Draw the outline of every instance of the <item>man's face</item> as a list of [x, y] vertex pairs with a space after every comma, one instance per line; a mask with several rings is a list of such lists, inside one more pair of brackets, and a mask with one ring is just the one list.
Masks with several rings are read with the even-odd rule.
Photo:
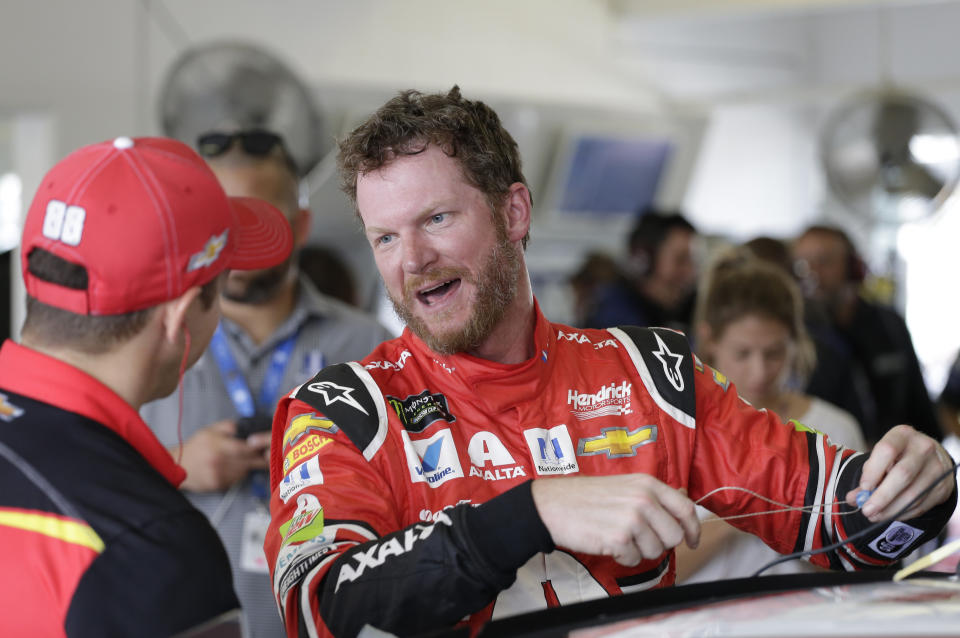
[[491, 334], [516, 296], [517, 285], [523, 265], [519, 244], [508, 240], [505, 223], [498, 211], [496, 221], [482, 192], [466, 182], [456, 161], [433, 145], [417, 155], [399, 156], [381, 169], [361, 175], [357, 184], [357, 206], [380, 273], [397, 313], [430, 348], [444, 355], [476, 348]]
[[798, 265], [798, 273], [802, 278], [804, 291], [816, 299], [827, 301], [838, 298], [848, 281], [848, 264], [849, 258], [845, 244], [840, 238], [828, 233], [818, 232], [809, 232], [796, 240], [793, 249], [793, 256]]
[[[297, 235], [297, 226], [294, 221], [298, 212], [296, 180], [277, 162], [265, 161], [251, 164], [235, 164], [212, 162], [211, 167], [228, 195], [254, 197], [266, 201], [285, 213], [294, 230], [294, 245], [299, 245], [300, 239]], [[294, 258], [292, 254], [286, 261], [270, 269], [229, 272], [223, 291], [225, 298], [238, 303], [259, 304], [269, 301], [278, 293], [289, 275]]]
[[656, 262], [652, 270], [651, 278], [656, 279], [658, 284], [658, 289], [674, 293], [673, 303], [679, 303], [690, 293], [696, 282], [696, 263], [694, 257], [695, 234], [685, 229], [674, 229], [667, 234], [656, 255]]

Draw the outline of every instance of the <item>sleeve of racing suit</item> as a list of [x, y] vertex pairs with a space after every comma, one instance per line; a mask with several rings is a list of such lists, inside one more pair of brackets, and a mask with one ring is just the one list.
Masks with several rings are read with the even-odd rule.
[[439, 513], [433, 524], [416, 524], [347, 550], [333, 563], [319, 591], [320, 614], [326, 625], [337, 636], [354, 636], [366, 623], [402, 636], [455, 625], [463, 617], [482, 608], [513, 583], [517, 569], [538, 552], [553, 550], [553, 544], [534, 507], [531, 492], [532, 482], [528, 481], [479, 506], [461, 505]]
[[[696, 440], [690, 478], [690, 494], [694, 501], [706, 497], [702, 504], [720, 516], [762, 512], [778, 508], [755, 495], [804, 510], [732, 519], [730, 524], [755, 535], [781, 554], [817, 549], [843, 540], [871, 525], [870, 521], [845, 503], [846, 494], [857, 487], [867, 454], [833, 445], [826, 436], [796, 421], [784, 424], [775, 413], [756, 409], [738, 397], [735, 387], [719, 372], [700, 364], [695, 373], [697, 411]], [[957, 496], [955, 488], [952, 497], [917, 518], [881, 525], [873, 532], [830, 552], [810, 557], [810, 562], [826, 568], [852, 570], [883, 567], [899, 559], [937, 534], [954, 510]]]
[[[755, 409], [737, 395], [736, 388], [720, 373], [703, 364], [695, 374], [697, 405], [697, 431], [690, 480], [690, 496], [719, 516], [763, 512], [778, 508], [760, 496], [801, 510], [734, 519], [729, 523], [760, 538], [781, 555], [816, 549], [842, 541], [872, 524], [844, 501], [848, 492], [857, 487], [867, 454], [833, 445], [826, 436], [796, 421], [785, 424], [772, 412]], [[950, 516], [956, 503], [956, 488], [951, 498], [915, 519], [891, 522], [852, 542], [825, 554], [812, 555], [810, 562], [826, 568], [852, 570], [883, 567], [899, 559], [936, 535]]]
[[[356, 428], [341, 411], [332, 417], [301, 401], [288, 398], [282, 401], [275, 415], [271, 465], [272, 518], [265, 545], [276, 595], [288, 635], [354, 636], [366, 624], [402, 635], [453, 626], [463, 617], [484, 607], [514, 581], [516, 570], [537, 552], [552, 550], [552, 540], [534, 508], [529, 481], [477, 507], [464, 504], [431, 514], [429, 522], [405, 524], [403, 496], [395, 494], [391, 486], [409, 480], [405, 458], [391, 459], [387, 444], [368, 460]], [[375, 407], [354, 392], [367, 413], [376, 414]], [[337, 377], [338, 389], [351, 387], [347, 376]]]

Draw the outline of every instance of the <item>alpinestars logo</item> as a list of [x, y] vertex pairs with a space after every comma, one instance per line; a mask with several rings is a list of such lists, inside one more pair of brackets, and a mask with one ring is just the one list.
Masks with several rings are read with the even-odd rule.
[[614, 383], [601, 387], [596, 393], [582, 392], [572, 389], [568, 390], [568, 397], [567, 404], [574, 408], [570, 411], [578, 420], [583, 420], [606, 416], [618, 416], [632, 414], [630, 397], [631, 397], [632, 384], [624, 381], [619, 384]]
[[344, 403], [358, 410], [368, 416], [368, 413], [357, 401], [352, 395], [353, 388], [338, 385], [330, 381], [310, 383], [307, 387], [308, 390], [322, 395], [325, 403], [329, 405], [339, 401]]
[[548, 429], [542, 428], [536, 428], [524, 430], [524, 436], [528, 444], [537, 474], [542, 475], [548, 475], [567, 474], [579, 472], [579, 468], [574, 449], [569, 433], [565, 424], [561, 424]]
[[414, 483], [423, 482], [434, 488], [454, 478], [462, 478], [464, 475], [455, 444], [452, 433], [449, 429], [443, 429], [427, 439], [419, 440], [411, 440], [408, 431], [401, 432], [404, 442], [404, 447], [411, 479]]
[[655, 331], [654, 336], [658, 344], [658, 350], [654, 351], [653, 353], [661, 363], [663, 367], [664, 373], [671, 385], [678, 391], [683, 391], [684, 387], [684, 382], [680, 370], [683, 359], [682, 355], [671, 352], [665, 343]]

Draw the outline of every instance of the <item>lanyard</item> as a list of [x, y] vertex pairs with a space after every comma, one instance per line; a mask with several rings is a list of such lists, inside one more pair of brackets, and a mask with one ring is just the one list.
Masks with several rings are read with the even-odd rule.
[[268, 369], [256, 402], [245, 378], [240, 370], [219, 324], [209, 345], [214, 356], [229, 395], [240, 417], [253, 417], [259, 409], [265, 414], [271, 413], [281, 387], [283, 377], [294, 347], [297, 336], [297, 331], [276, 346], [271, 355]]

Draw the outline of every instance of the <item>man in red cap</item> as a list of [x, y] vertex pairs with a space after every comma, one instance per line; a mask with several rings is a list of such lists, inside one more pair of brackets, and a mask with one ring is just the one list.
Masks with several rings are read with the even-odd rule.
[[0, 350], [0, 549], [0, 596], [6, 609], [0, 620], [0, 634], [59, 636], [147, 635], [168, 636], [237, 612], [228, 560], [214, 530], [178, 491], [185, 473], [137, 415], [142, 403], [173, 393], [184, 370], [195, 362], [209, 342], [219, 317], [218, 293], [226, 270], [272, 267], [287, 258], [292, 248], [292, 232], [281, 211], [252, 198], [228, 198], [203, 160], [188, 147], [166, 138], [121, 138], [79, 149], [47, 173], [28, 211], [22, 241], [22, 270], [28, 297], [21, 344], [6, 341]]

